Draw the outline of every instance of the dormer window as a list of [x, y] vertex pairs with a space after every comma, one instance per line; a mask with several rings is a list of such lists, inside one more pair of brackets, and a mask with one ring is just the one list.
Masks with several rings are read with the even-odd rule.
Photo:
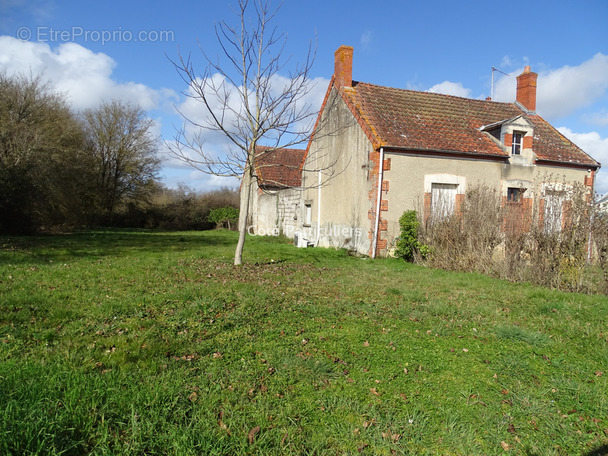
[[520, 155], [521, 153], [522, 146], [524, 133], [519, 132], [515, 132], [513, 133], [512, 146], [512, 155]]

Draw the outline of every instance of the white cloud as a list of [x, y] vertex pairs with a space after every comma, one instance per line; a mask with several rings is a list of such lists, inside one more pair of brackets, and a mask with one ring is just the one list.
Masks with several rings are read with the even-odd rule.
[[56, 90], [65, 94], [68, 102], [75, 110], [97, 107], [103, 100], [118, 99], [132, 103], [147, 111], [156, 108], [165, 100], [176, 96], [173, 91], [166, 89], [156, 90], [139, 83], [131, 82], [120, 84], [112, 79], [112, 73], [116, 65], [115, 61], [106, 54], [94, 52], [75, 43], [64, 43], [53, 49], [46, 43], [22, 41], [8, 36], [0, 36], [0, 47], [3, 51], [0, 57], [0, 70], [10, 74], [41, 75], [44, 81], [49, 81]]
[[372, 31], [369, 31], [369, 30], [364, 32], [361, 36], [360, 41], [362, 48], [366, 50], [368, 49], [372, 41], [373, 35]]
[[467, 98], [471, 96], [471, 90], [467, 88], [463, 87], [462, 83], [457, 83], [449, 81], [445, 81], [435, 85], [428, 89], [428, 92], [445, 94], [457, 96], [462, 97], [467, 97]]
[[[608, 55], [598, 53], [592, 58], [576, 66], [566, 66], [553, 70], [539, 72], [537, 87], [537, 110], [539, 114], [548, 119], [554, 119], [568, 116], [580, 109], [591, 105], [608, 91]], [[515, 101], [516, 91], [516, 77], [524, 70], [521, 68], [509, 74], [509, 77], [502, 77], [495, 81], [495, 89], [494, 100], [510, 102]]]
[[[222, 116], [222, 124], [230, 131], [237, 133], [240, 127], [238, 123], [243, 121], [238, 117], [243, 111], [243, 107], [240, 88], [233, 85], [219, 74], [214, 74], [206, 81], [195, 81], [199, 88], [195, 89], [192, 84], [185, 90], [186, 96], [176, 108], [186, 120], [183, 127], [184, 139], [191, 142], [195, 150], [183, 148], [179, 152], [194, 160], [202, 158], [198, 150], [202, 147], [202, 152], [209, 157], [228, 157], [232, 150], [237, 157], [241, 157], [238, 147], [232, 144], [223, 132], [217, 130], [197, 91], [201, 86], [205, 88], [205, 93], [212, 108], [218, 117]], [[316, 114], [320, 108], [329, 83], [326, 78], [316, 78], [309, 81], [309, 91], [297, 100], [295, 110], [304, 109], [311, 113], [309, 117], [291, 127], [291, 131], [312, 132], [316, 118]], [[271, 94], [276, 97], [289, 83], [289, 78], [279, 75], [274, 75], [271, 80]], [[184, 166], [183, 162], [167, 151], [169, 157], [168, 166], [179, 168]], [[261, 142], [267, 142], [274, 145], [273, 138], [265, 137]], [[292, 138], [283, 137], [278, 146], [284, 144]], [[175, 151], [179, 149], [174, 142], [167, 145]], [[292, 147], [306, 148], [306, 143], [301, 143]], [[215, 92], [220, 93], [218, 97]]]
[[583, 116], [584, 120], [590, 124], [601, 126], [608, 126], [608, 112], [604, 111], [601, 111]]
[[[596, 131], [585, 133], [576, 133], [566, 127], [559, 127], [558, 130], [565, 136], [590, 155], [595, 159], [606, 166], [608, 163], [608, 138], [603, 138]], [[608, 193], [608, 170], [601, 170], [601, 168], [597, 176], [596, 185], [596, 191], [601, 194]]]

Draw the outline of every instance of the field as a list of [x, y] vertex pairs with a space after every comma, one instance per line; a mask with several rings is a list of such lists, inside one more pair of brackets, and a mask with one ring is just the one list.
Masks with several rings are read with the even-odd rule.
[[237, 235], [227, 231], [170, 233], [158, 232], [100, 231], [58, 236], [0, 238], [0, 453], [8, 455], [233, 455], [246, 454], [279, 455], [390, 454], [433, 455], [600, 455], [608, 442], [608, 301], [607, 297], [570, 294], [468, 274], [427, 269], [394, 259], [368, 260], [330, 249], [298, 249], [276, 238], [248, 238], [243, 267], [230, 264]]

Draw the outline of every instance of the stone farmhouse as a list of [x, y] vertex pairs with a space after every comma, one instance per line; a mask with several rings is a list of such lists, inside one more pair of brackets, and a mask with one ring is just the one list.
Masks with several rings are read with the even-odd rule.
[[586, 186], [591, 197], [599, 163], [566, 138], [536, 113], [537, 74], [527, 67], [517, 79], [516, 101], [507, 103], [386, 87], [352, 80], [353, 47], [342, 46], [335, 53], [335, 68], [317, 122], [318, 128], [305, 151], [273, 151], [277, 165], [261, 172], [261, 184], [252, 207], [256, 229], [273, 226], [290, 236], [295, 233], [299, 245], [335, 246], [348, 248], [372, 257], [387, 255], [399, 234], [398, 220], [405, 210], [416, 209], [426, 224], [458, 212], [468, 188], [483, 184], [499, 192], [505, 204], [518, 205], [523, 213], [537, 212], [535, 220], [551, 230], [560, 230], [567, 206], [568, 190], [575, 182]]

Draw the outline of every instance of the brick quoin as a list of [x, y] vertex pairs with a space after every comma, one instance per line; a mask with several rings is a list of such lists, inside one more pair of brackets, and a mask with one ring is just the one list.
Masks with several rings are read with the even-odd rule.
[[377, 253], [379, 253], [387, 248], [387, 240], [385, 239], [379, 239], [377, 243]]
[[380, 209], [380, 211], [388, 211], [388, 200], [381, 200]]
[[382, 185], [382, 191], [387, 192], [388, 192], [389, 188], [389, 181], [383, 180]]
[[523, 141], [523, 148], [528, 149], [534, 148], [533, 147], [533, 137], [531, 136], [524, 136]]
[[387, 158], [384, 160], [383, 169], [385, 171], [390, 171], [391, 167], [391, 158]]
[[506, 133], [505, 136], [504, 141], [505, 147], [510, 148], [512, 145], [512, 139], [513, 135], [510, 133]]
[[379, 224], [379, 231], [387, 231], [388, 229], [388, 221], [385, 219], [380, 219]]

